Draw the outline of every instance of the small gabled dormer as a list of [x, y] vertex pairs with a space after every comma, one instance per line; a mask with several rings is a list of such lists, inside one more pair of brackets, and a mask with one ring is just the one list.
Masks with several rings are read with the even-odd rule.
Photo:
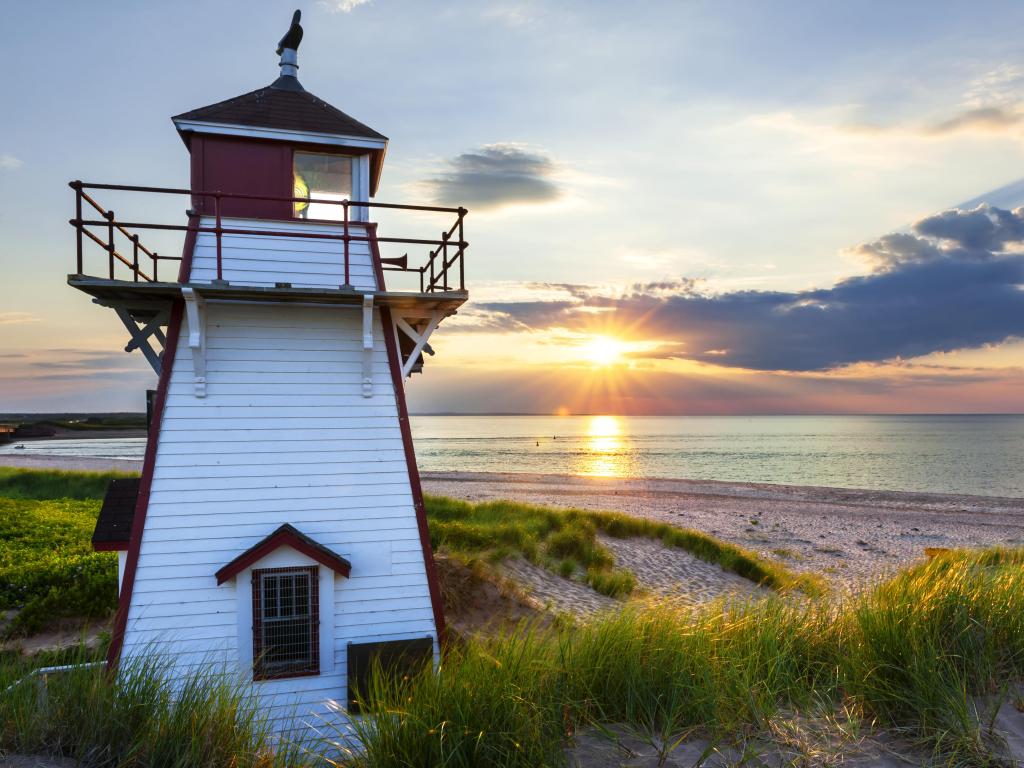
[[[388, 138], [305, 90], [297, 78], [297, 46], [302, 33], [297, 19], [292, 23], [298, 34], [284, 37], [279, 48], [281, 75], [270, 85], [236, 97], [177, 115], [172, 120], [191, 154], [191, 190], [261, 196], [367, 201], [377, 194]], [[340, 220], [343, 214], [341, 206], [300, 202], [225, 198], [221, 215], [249, 218], [277, 219]], [[209, 200], [195, 199], [196, 212], [211, 213]], [[352, 207], [352, 220], [366, 220], [366, 208]]]

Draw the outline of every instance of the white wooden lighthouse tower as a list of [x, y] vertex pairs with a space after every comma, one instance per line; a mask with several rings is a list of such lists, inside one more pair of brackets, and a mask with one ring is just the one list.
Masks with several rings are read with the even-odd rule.
[[[115, 310], [131, 336], [127, 349], [141, 349], [159, 375], [142, 478], [111, 485], [94, 537], [95, 547], [120, 552], [120, 597], [109, 661], [112, 666], [142, 654], [163, 653], [181, 674], [200, 665], [224, 665], [253, 680], [256, 694], [272, 715], [310, 717], [330, 699], [344, 703], [370, 657], [434, 656], [444, 635], [443, 619], [405, 403], [404, 379], [421, 368], [429, 334], [465, 301], [463, 209], [374, 203], [388, 139], [307, 92], [297, 78], [297, 50], [302, 33], [297, 14], [279, 48], [281, 75], [272, 85], [173, 118], [191, 157], [191, 187], [187, 190], [75, 183], [78, 266], [68, 283]], [[114, 214], [101, 203], [102, 195], [153, 196], [190, 205], [186, 221], [159, 224]], [[419, 226], [428, 215], [443, 218], [431, 237], [377, 231], [373, 218], [381, 210]], [[161, 256], [145, 243], [152, 230], [185, 231], [182, 257]], [[382, 247], [423, 252], [421, 266], [380, 255]], [[385, 271], [406, 282], [409, 290], [387, 290]]]

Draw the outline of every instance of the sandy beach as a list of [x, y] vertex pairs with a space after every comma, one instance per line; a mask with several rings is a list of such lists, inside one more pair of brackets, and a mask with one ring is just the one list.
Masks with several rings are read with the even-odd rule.
[[[502, 499], [567, 507], [614, 510], [694, 528], [751, 549], [796, 569], [824, 574], [837, 584], [860, 583], [924, 556], [924, 548], [958, 547], [1024, 544], [1024, 499], [686, 480], [603, 478], [535, 474], [428, 472], [422, 475], [425, 492], [476, 501]], [[140, 471], [141, 461], [38, 455], [20, 455], [0, 454], [0, 466], [95, 471]], [[705, 580], [699, 572], [693, 588], [698, 589]], [[655, 562], [649, 569], [653, 580], [660, 566]], [[643, 553], [627, 559], [643, 561]]]
[[861, 582], [924, 556], [924, 549], [1024, 544], [1024, 499], [972, 496], [661, 479], [618, 479], [506, 473], [423, 473], [424, 491], [474, 501], [501, 499], [569, 507], [616, 510], [704, 531], [788, 564], [791, 568], [824, 574], [836, 583]]

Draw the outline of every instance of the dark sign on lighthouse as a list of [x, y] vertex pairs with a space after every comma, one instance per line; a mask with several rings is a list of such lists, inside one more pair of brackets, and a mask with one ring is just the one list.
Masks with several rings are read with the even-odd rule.
[[[77, 266], [68, 283], [114, 311], [128, 333], [127, 351], [141, 350], [159, 377], [142, 477], [111, 487], [93, 539], [97, 548], [119, 551], [121, 587], [109, 664], [158, 651], [183, 675], [198, 665], [217, 664], [251, 677], [259, 701], [287, 728], [288, 717], [323, 713], [327, 701], [345, 701], [367, 659], [437, 654], [444, 627], [404, 394], [404, 380], [421, 368], [429, 337], [465, 300], [463, 208], [375, 203], [388, 138], [308, 92], [298, 80], [299, 12], [279, 45], [281, 75], [268, 86], [172, 118], [191, 156], [191, 184], [188, 189], [75, 182]], [[137, 197], [184, 202], [189, 211], [181, 220], [159, 221], [124, 213]], [[184, 240], [180, 256], [165, 254], [149, 243], [178, 231]], [[374, 219], [383, 210], [395, 231], [379, 231]], [[438, 217], [429, 235], [421, 229], [426, 217]], [[104, 196], [118, 199], [118, 213], [104, 206]], [[409, 232], [397, 223], [406, 215]]]

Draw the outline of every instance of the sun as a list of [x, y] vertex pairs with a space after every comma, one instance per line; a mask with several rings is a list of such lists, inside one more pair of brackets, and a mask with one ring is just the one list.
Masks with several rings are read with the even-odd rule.
[[594, 365], [603, 366], [612, 365], [621, 361], [627, 345], [617, 339], [606, 336], [595, 336], [583, 345], [582, 350], [584, 357]]

